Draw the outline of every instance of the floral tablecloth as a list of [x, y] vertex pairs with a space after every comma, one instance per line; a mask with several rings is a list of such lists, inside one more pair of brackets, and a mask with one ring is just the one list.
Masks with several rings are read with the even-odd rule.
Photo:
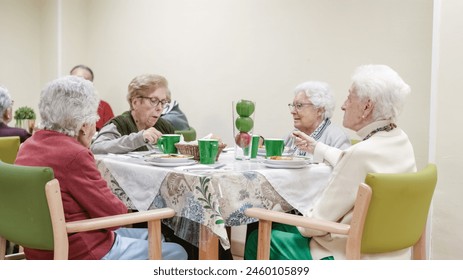
[[[227, 163], [223, 169], [205, 170], [201, 172], [186, 172], [187, 167], [168, 168], [152, 166], [148, 166], [144, 163], [127, 157], [101, 156], [96, 157], [98, 168], [112, 190], [129, 208], [139, 210], [147, 210], [138, 208], [135, 204], [140, 205], [140, 198], [147, 197], [144, 201], [147, 209], [167, 207], [173, 208], [177, 213], [175, 218], [165, 221], [174, 231], [177, 236], [195, 245], [199, 243], [199, 225], [204, 225], [219, 237], [222, 247], [228, 249], [230, 245], [225, 226], [236, 226], [250, 223], [256, 221], [244, 215], [244, 210], [251, 207], [257, 207], [287, 212], [294, 208], [270, 183], [275, 182], [279, 184], [278, 188], [282, 190], [296, 182], [302, 186], [292, 186], [296, 189], [303, 187], [302, 181], [310, 185], [306, 177], [309, 170], [297, 169], [290, 170], [266, 169], [260, 162], [240, 161], [235, 161], [232, 155], [221, 155], [221, 162]], [[322, 190], [322, 186], [316, 186], [317, 191], [309, 193], [313, 201]], [[135, 181], [143, 186], [132, 187], [126, 188], [129, 183]], [[328, 179], [330, 168], [322, 177]], [[290, 202], [293, 196], [288, 196]], [[126, 181], [125, 185], [120, 181]], [[289, 176], [284, 178], [280, 176]]]

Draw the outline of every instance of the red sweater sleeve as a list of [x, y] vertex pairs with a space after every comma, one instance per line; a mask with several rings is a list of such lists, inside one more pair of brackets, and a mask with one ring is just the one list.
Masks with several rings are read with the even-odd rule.
[[[70, 201], [69, 208], [76, 207], [76, 209], [67, 209], [67, 212], [69, 220], [75, 220], [89, 218], [101, 217], [119, 214], [127, 213], [127, 208], [111, 191], [106, 182], [102, 177], [96, 166], [94, 158], [90, 151], [86, 150], [78, 153], [74, 160], [67, 166], [68, 171], [68, 188], [67, 190], [71, 197], [68, 198]], [[83, 215], [82, 209], [87, 213], [88, 217], [78, 217]], [[65, 197], [63, 197], [63, 203], [66, 205]]]

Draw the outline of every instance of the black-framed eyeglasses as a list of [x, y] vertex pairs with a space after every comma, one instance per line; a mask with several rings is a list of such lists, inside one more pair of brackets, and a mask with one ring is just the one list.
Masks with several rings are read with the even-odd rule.
[[166, 100], [160, 100], [156, 98], [145, 97], [143, 96], [139, 96], [136, 98], [148, 99], [150, 102], [151, 106], [155, 107], [161, 104], [162, 108], [166, 108], [169, 102]]
[[304, 106], [313, 106], [313, 104], [311, 103], [297, 103], [295, 104], [288, 104], [289, 110], [291, 111], [295, 109], [296, 111], [300, 111]]

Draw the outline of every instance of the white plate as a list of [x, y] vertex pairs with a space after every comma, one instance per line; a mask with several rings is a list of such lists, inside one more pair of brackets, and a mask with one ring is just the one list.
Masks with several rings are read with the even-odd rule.
[[308, 166], [308, 164], [298, 165], [293, 165], [279, 164], [275, 164], [265, 163], [264, 161], [264, 165], [269, 168], [287, 169], [295, 169], [304, 168]]
[[194, 160], [187, 160], [189, 161], [177, 162], [162, 162], [150, 161], [146, 161], [146, 163], [152, 165], [162, 167], [174, 167], [192, 165], [197, 163], [198, 162]]
[[158, 151], [154, 150], [150, 150], [148, 151], [136, 151], [128, 152], [127, 154], [131, 155], [142, 156], [147, 156], [152, 154], [161, 153]]
[[150, 155], [145, 156], [145, 160], [151, 162], [171, 163], [189, 162], [194, 157], [190, 155], [172, 154], [152, 154]]
[[303, 166], [308, 164], [309, 162], [309, 160], [304, 158], [296, 157], [292, 157], [292, 159], [286, 159], [288, 160], [283, 159], [279, 160], [273, 159], [265, 159], [264, 162], [266, 164], [275, 165], [294, 166]]

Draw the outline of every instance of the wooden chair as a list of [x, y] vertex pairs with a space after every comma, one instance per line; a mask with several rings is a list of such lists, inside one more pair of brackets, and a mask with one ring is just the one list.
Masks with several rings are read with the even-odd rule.
[[70, 222], [66, 222], [64, 214], [59, 182], [54, 177], [52, 169], [47, 167], [33, 167], [13, 165], [5, 163], [0, 163], [0, 260], [24, 258], [22, 253], [5, 256], [5, 242], [9, 240], [24, 247], [38, 249], [54, 251], [54, 259], [68, 259], [68, 234], [107, 228], [111, 227], [143, 222], [148, 222], [149, 242], [150, 249], [149, 254], [150, 259], [162, 259], [161, 242], [161, 219], [173, 217], [175, 213], [174, 209], [166, 208], [90, 219]]
[[7, 163], [13, 164], [16, 158], [19, 148], [20, 144], [20, 140], [19, 136], [11, 136], [7, 137], [0, 137], [0, 161]]
[[429, 164], [425, 169], [415, 173], [393, 174], [386, 174], [372, 173], [367, 175], [365, 182], [360, 184], [354, 208], [351, 224], [344, 224], [277, 212], [259, 208], [250, 208], [244, 212], [250, 217], [259, 218], [259, 234], [257, 259], [268, 259], [270, 254], [270, 241], [272, 222], [276, 222], [320, 230], [338, 234], [347, 235], [346, 254], [346, 259], [360, 259], [362, 254], [383, 253], [413, 247], [413, 259], [426, 259], [426, 223], [433, 194], [437, 181], [437, 170], [435, 164]]

